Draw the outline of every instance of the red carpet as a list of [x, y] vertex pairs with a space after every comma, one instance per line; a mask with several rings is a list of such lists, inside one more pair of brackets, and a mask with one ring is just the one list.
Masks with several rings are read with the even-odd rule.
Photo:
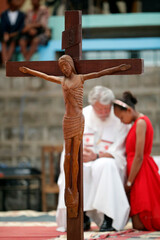
[[35, 239], [42, 240], [47, 240], [55, 238], [61, 235], [64, 235], [64, 233], [56, 231], [56, 227], [36, 226], [8, 226], [4, 227], [0, 227], [0, 240], [37, 240]]
[[[0, 240], [53, 240], [56, 238], [60, 237], [60, 235], [64, 235], [66, 233], [63, 233], [56, 231], [56, 226], [49, 226], [51, 227], [43, 226], [0, 226]], [[94, 232], [85, 232], [84, 235], [84, 239], [87, 240], [103, 240], [101, 239], [108, 240], [132, 240], [145, 239], [160, 240], [160, 232], [138, 231], [132, 229], [128, 229], [123, 231], [106, 233]]]

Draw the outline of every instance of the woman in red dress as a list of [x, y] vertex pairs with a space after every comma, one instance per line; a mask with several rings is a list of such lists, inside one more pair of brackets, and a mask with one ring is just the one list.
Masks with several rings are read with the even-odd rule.
[[150, 231], [160, 230], [160, 176], [158, 172], [158, 168], [152, 157], [150, 155], [152, 147], [153, 139], [153, 128], [151, 123], [148, 117], [140, 113], [135, 110], [135, 104], [137, 103], [137, 99], [129, 92], [124, 92], [122, 100], [114, 100], [114, 110], [115, 114], [123, 123], [128, 124], [133, 123], [126, 140], [127, 166], [127, 173], [128, 179], [125, 186], [126, 192], [130, 196], [131, 213], [133, 228], [140, 230], [152, 230]]

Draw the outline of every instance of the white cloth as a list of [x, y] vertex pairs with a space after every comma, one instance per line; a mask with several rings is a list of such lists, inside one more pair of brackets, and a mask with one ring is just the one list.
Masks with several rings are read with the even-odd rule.
[[[123, 184], [125, 177], [126, 169], [125, 146], [125, 139], [128, 132], [130, 126], [122, 124], [119, 119], [115, 116], [112, 107], [110, 115], [105, 121], [101, 121], [96, 115], [92, 107], [93, 106], [88, 106], [82, 110], [85, 118], [84, 141], [84, 145], [87, 145], [87, 141], [91, 141], [93, 143], [88, 144], [95, 152], [99, 152], [99, 150], [104, 150], [112, 155], [115, 158], [100, 158], [94, 161], [83, 164], [84, 180], [84, 211], [86, 211], [88, 216], [100, 226], [103, 221], [104, 214], [113, 219], [112, 226], [117, 230], [123, 229], [128, 219], [130, 209], [129, 205], [124, 189]], [[66, 226], [66, 213], [64, 199], [64, 192], [65, 182], [63, 166], [64, 158], [64, 150], [61, 157], [61, 172], [58, 180], [58, 184], [60, 189], [58, 206], [57, 213], [57, 223], [59, 227], [58, 230], [65, 230]], [[89, 138], [86, 141], [86, 135]]]
[[16, 23], [18, 16], [18, 11], [8, 11], [8, 17], [11, 24], [12, 25], [14, 25]]

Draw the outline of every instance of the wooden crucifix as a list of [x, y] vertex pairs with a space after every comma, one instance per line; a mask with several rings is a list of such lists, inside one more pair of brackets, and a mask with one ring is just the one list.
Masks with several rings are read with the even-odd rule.
[[[62, 86], [66, 110], [63, 121], [63, 125], [65, 144], [65, 160], [64, 164], [65, 174], [65, 180], [66, 184], [65, 189], [65, 201], [67, 208], [67, 240], [83, 240], [83, 176], [82, 141], [84, 122], [82, 113], [83, 87], [84, 82], [87, 80], [111, 74], [141, 74], [143, 71], [143, 59], [130, 59], [108, 60], [81, 60], [82, 50], [82, 36], [81, 15], [81, 11], [65, 11], [65, 30], [62, 34], [62, 49], [65, 49], [65, 54], [58, 61], [34, 62], [7, 62], [7, 76], [31, 76], [29, 75], [37, 76], [49, 81], [59, 84]], [[63, 73], [64, 77], [59, 77]]]

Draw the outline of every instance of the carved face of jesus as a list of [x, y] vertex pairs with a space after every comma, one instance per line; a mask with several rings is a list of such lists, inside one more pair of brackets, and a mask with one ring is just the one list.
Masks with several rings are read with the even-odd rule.
[[96, 101], [93, 105], [93, 108], [95, 112], [98, 117], [99, 118], [103, 121], [105, 121], [108, 116], [109, 116], [111, 109], [111, 104], [106, 105], [102, 104], [101, 103], [97, 101], [97, 103]]
[[73, 71], [71, 66], [67, 61], [61, 60], [60, 62], [59, 60], [59, 65], [60, 69], [65, 76], [69, 78], [71, 75]]

